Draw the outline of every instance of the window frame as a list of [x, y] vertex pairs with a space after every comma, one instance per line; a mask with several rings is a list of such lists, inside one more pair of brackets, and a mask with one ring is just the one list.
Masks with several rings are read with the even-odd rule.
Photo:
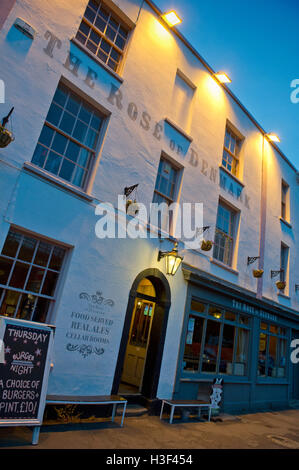
[[[79, 26], [75, 36], [75, 39], [87, 49], [93, 56], [99, 60], [113, 72], [115, 73], [119, 73], [124, 61], [131, 31], [131, 27], [122, 19], [119, 16], [108, 4], [101, 0], [94, 0], [93, 3], [97, 4], [97, 10], [90, 6], [90, 1], [88, 1]], [[95, 15], [93, 22], [85, 16], [88, 8], [92, 10]], [[95, 23], [98, 18], [106, 24], [103, 31], [96, 26]], [[108, 27], [114, 30], [115, 34], [114, 41], [106, 35]], [[108, 43], [111, 49], [110, 49], [109, 53], [100, 47], [102, 40]], [[91, 38], [90, 40], [91, 32], [101, 37], [97, 45]], [[116, 40], [119, 35], [124, 42], [123, 50], [116, 44]], [[107, 20], [100, 13], [102, 6], [109, 13]], [[90, 29], [87, 33], [83, 33], [81, 29], [80, 29], [83, 23]], [[118, 61], [110, 55], [113, 50], [119, 55]], [[107, 56], [106, 60], [103, 60], [98, 54], [101, 52]], [[95, 48], [95, 52], [87, 46], [90, 41]], [[110, 20], [114, 21], [117, 25], [117, 29], [110, 24]], [[108, 63], [111, 61], [116, 64], [116, 68], [111, 67]], [[126, 38], [120, 31], [121, 27], [126, 33]], [[80, 35], [85, 37], [84, 41], [80, 40]]]
[[[237, 378], [238, 380], [245, 381], [249, 379], [250, 371], [250, 360], [253, 325], [253, 318], [241, 312], [239, 312], [222, 306], [216, 303], [200, 299], [191, 294], [188, 313], [185, 317], [185, 324], [182, 331], [182, 336], [181, 343], [182, 349], [180, 363], [180, 374], [182, 378], [206, 378], [218, 375], [234, 380]], [[198, 366], [197, 370], [184, 370], [184, 359], [189, 320], [191, 316], [203, 319], [203, 324], [200, 349], [198, 359]], [[205, 347], [206, 337], [206, 330], [208, 320], [214, 321], [220, 324], [219, 337], [216, 364], [215, 372], [202, 371], [203, 355]], [[225, 325], [234, 326], [234, 338], [232, 364], [232, 374], [220, 372], [220, 366], [223, 344], [223, 330]], [[236, 374], [235, 369], [237, 350], [237, 343], [238, 331], [241, 329], [248, 331], [247, 344], [247, 357], [245, 362], [246, 366], [244, 375]], [[194, 301], [204, 305], [204, 312], [199, 312], [192, 309], [192, 302]], [[221, 312], [221, 319], [213, 318], [209, 311], [210, 307], [215, 308]], [[235, 321], [225, 319], [225, 313], [232, 312], [235, 316]], [[240, 322], [240, 317], [247, 318], [247, 325]]]
[[[41, 323], [50, 323], [53, 318], [53, 310], [57, 299], [57, 295], [61, 285], [69, 252], [69, 247], [36, 234], [11, 226], [7, 233], [0, 255], [0, 257], [12, 261], [12, 263], [6, 284], [0, 284], [0, 309], [2, 309], [2, 303], [7, 292], [12, 291], [20, 294], [15, 307], [14, 316], [0, 314], [9, 318], [15, 318], [21, 305], [23, 295], [31, 295], [35, 298], [33, 307], [31, 313], [30, 318], [25, 318], [24, 321], [42, 322], [34, 319], [35, 311], [38, 301], [40, 298], [48, 301], [49, 303], [44, 321]], [[16, 263], [21, 263], [29, 267], [23, 284], [23, 288], [14, 287], [9, 285], [11, 279], [13, 275]], [[14, 257], [2, 253], [7, 239], [10, 233], [17, 233], [21, 238], [18, 243], [18, 247]], [[31, 261], [19, 259], [18, 256], [23, 245], [23, 241], [26, 237], [34, 239], [36, 243], [32, 256]], [[26, 289], [28, 283], [32, 272], [32, 268], [44, 270], [43, 278], [40, 284], [38, 292]], [[34, 263], [37, 252], [41, 243], [45, 243], [52, 246], [48, 259], [47, 264], [44, 266]], [[46, 278], [48, 272], [52, 272], [58, 275], [55, 283], [55, 287], [52, 295], [43, 294], [42, 291]], [[63, 259], [59, 270], [50, 267], [53, 252], [55, 248], [64, 250]]]
[[290, 191], [290, 187], [282, 178], [281, 183], [281, 215], [280, 215], [283, 220], [289, 223], [290, 223], [290, 214], [289, 203]]
[[[273, 322], [269, 322], [264, 320], [260, 320], [258, 328], [258, 338], [257, 359], [256, 380], [259, 382], [277, 381], [280, 380], [286, 381], [288, 378], [289, 361], [287, 351], [289, 344], [289, 328]], [[270, 337], [274, 337], [277, 338], [276, 353], [276, 362], [274, 368], [280, 368], [277, 364], [278, 356], [278, 343], [279, 345], [279, 354], [280, 356], [281, 341], [283, 340], [285, 343], [285, 355], [284, 376], [280, 377], [276, 376], [272, 376], [267, 375], [268, 371], [269, 355], [269, 349]], [[259, 375], [259, 365], [260, 343], [260, 337], [261, 333], [266, 334], [266, 350], [265, 371], [265, 375]], [[276, 327], [278, 330], [277, 334], [270, 330], [271, 325], [272, 326]], [[266, 329], [262, 328], [262, 324], [266, 326]], [[284, 329], [284, 333], [280, 332]], [[278, 358], [281, 359], [281, 356]]]
[[[222, 156], [221, 165], [224, 169], [234, 177], [239, 178], [240, 174], [240, 155], [243, 139], [233, 130], [231, 126], [227, 124], [226, 126], [224, 140]], [[231, 150], [231, 145], [232, 137], [235, 141], [235, 150], [233, 153]], [[233, 159], [231, 163], [228, 162], [226, 157], [225, 152]], [[226, 146], [227, 135], [229, 135], [229, 147]], [[227, 168], [231, 165], [231, 169]]]
[[[233, 208], [221, 199], [219, 199], [216, 218], [215, 233], [214, 238], [213, 259], [218, 261], [229, 267], [233, 267], [233, 261], [235, 244], [238, 221], [239, 211]], [[218, 227], [219, 221], [220, 208], [228, 212], [229, 212], [229, 233], [226, 233], [225, 231]], [[218, 256], [221, 249], [222, 248], [220, 244], [216, 243], [216, 239], [217, 235], [225, 240], [223, 249], [224, 253], [223, 260], [216, 256], [216, 251], [218, 248]], [[227, 248], [227, 243], [231, 245]]]
[[[89, 185], [90, 179], [97, 159], [98, 149], [102, 145], [103, 133], [106, 128], [107, 115], [92, 104], [79, 93], [66, 83], [64, 81], [60, 81], [57, 86], [50, 105], [39, 136], [30, 162], [37, 167], [63, 182], [64, 184], [68, 184], [80, 191], [86, 192]], [[71, 114], [75, 120], [72, 129], [72, 134], [75, 130], [77, 123], [81, 123], [86, 126], [86, 130], [84, 138], [84, 142], [82, 142], [72, 135], [68, 133], [60, 127], [65, 113]], [[49, 159], [50, 153], [57, 155], [61, 159], [57, 173], [55, 173], [45, 167]], [[69, 162], [74, 165], [72, 176], [71, 180], [64, 178], [59, 173], [65, 161]], [[63, 152], [61, 153], [52, 147], [53, 142], [57, 135], [64, 137], [67, 141]], [[52, 105], [59, 107], [61, 111], [57, 124], [54, 124], [47, 119]], [[70, 143], [80, 147], [76, 161], [65, 155]], [[34, 161], [35, 154], [41, 146], [47, 152], [42, 167]], [[76, 115], [67, 108], [67, 104], [73, 96], [79, 103], [79, 108]], [[46, 127], [54, 132], [48, 145], [40, 141], [43, 132]], [[96, 141], [94, 148], [84, 144], [89, 131], [93, 131], [96, 136]], [[80, 112], [85, 106], [91, 114], [88, 125], [80, 118]], [[55, 100], [55, 95], [60, 88], [66, 95], [66, 99], [63, 105]], [[78, 168], [83, 171], [83, 175], [81, 185], [76, 184], [74, 180], [76, 176], [76, 172]], [[82, 150], [89, 153], [85, 166], [79, 163], [79, 161]], [[94, 116], [100, 120], [100, 124], [97, 130], [91, 125], [92, 120]]]

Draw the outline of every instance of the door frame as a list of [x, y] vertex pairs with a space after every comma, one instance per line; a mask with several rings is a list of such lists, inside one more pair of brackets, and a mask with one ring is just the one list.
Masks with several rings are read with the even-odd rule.
[[[164, 274], [157, 269], [150, 268], [141, 272], [135, 279], [130, 290], [123, 329], [112, 388], [111, 394], [117, 394], [119, 389], [126, 350], [134, 307], [136, 297], [142, 297], [146, 300], [155, 301], [155, 314], [153, 319], [151, 332], [148, 345], [148, 349], [145, 363], [142, 383], [141, 394], [147, 398], [152, 399], [156, 397], [157, 392], [161, 366], [166, 334], [171, 298], [170, 286]], [[156, 291], [156, 296], [155, 298], [136, 292], [141, 281], [146, 278], [151, 281]]]

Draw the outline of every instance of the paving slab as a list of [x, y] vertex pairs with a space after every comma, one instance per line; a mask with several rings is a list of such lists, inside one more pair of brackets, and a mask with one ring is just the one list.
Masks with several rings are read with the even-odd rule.
[[299, 410], [292, 409], [278, 412], [257, 413], [239, 416], [235, 419], [213, 422], [200, 422], [196, 420], [184, 421], [177, 421], [171, 426], [166, 418], [161, 421], [159, 417], [146, 415], [135, 417], [126, 417], [124, 427], [120, 429], [119, 420], [113, 424], [107, 419], [94, 422], [46, 425], [41, 428], [40, 438], [38, 446], [31, 446], [31, 430], [26, 427], [16, 427], [0, 428], [0, 447], [8, 449], [137, 449], [299, 449]]

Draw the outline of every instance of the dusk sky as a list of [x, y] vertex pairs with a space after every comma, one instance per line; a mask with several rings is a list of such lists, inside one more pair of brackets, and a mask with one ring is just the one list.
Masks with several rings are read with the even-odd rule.
[[299, 45], [298, 41], [299, 23], [299, 0], [187, 0], [154, 0], [163, 12], [174, 9], [184, 21], [177, 28], [195, 48], [215, 71], [220, 70], [226, 71], [232, 80], [230, 88], [265, 130], [277, 133], [281, 139], [280, 148], [294, 165], [299, 169], [299, 147], [298, 143], [299, 117], [299, 103], [295, 104], [291, 102], [290, 96], [293, 89], [290, 85], [293, 79], [299, 79]]

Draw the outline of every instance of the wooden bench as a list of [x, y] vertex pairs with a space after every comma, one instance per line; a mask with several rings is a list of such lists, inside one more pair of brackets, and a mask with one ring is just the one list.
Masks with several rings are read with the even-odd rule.
[[212, 404], [207, 402], [208, 401], [200, 400], [173, 400], [163, 399], [162, 402], [161, 410], [160, 415], [160, 419], [162, 419], [164, 406], [165, 404], [169, 405], [171, 409], [170, 412], [170, 418], [169, 423], [172, 424], [173, 420], [174, 412], [176, 407], [181, 407], [179, 408], [185, 407], [192, 408], [190, 407], [198, 408], [198, 418], [200, 418], [202, 408], [208, 408], [208, 421], [210, 421], [211, 415]]
[[[105, 396], [65, 396], [47, 395], [46, 404], [57, 405], [65, 405], [69, 404], [84, 405], [113, 405], [112, 412], [112, 422], [114, 422], [116, 411], [118, 405], [122, 405], [123, 407], [121, 422], [120, 426], [123, 427], [124, 420], [126, 409], [127, 404], [127, 400], [122, 397], [117, 395]], [[32, 444], [38, 444], [40, 429], [41, 426], [36, 426], [33, 430]]]

